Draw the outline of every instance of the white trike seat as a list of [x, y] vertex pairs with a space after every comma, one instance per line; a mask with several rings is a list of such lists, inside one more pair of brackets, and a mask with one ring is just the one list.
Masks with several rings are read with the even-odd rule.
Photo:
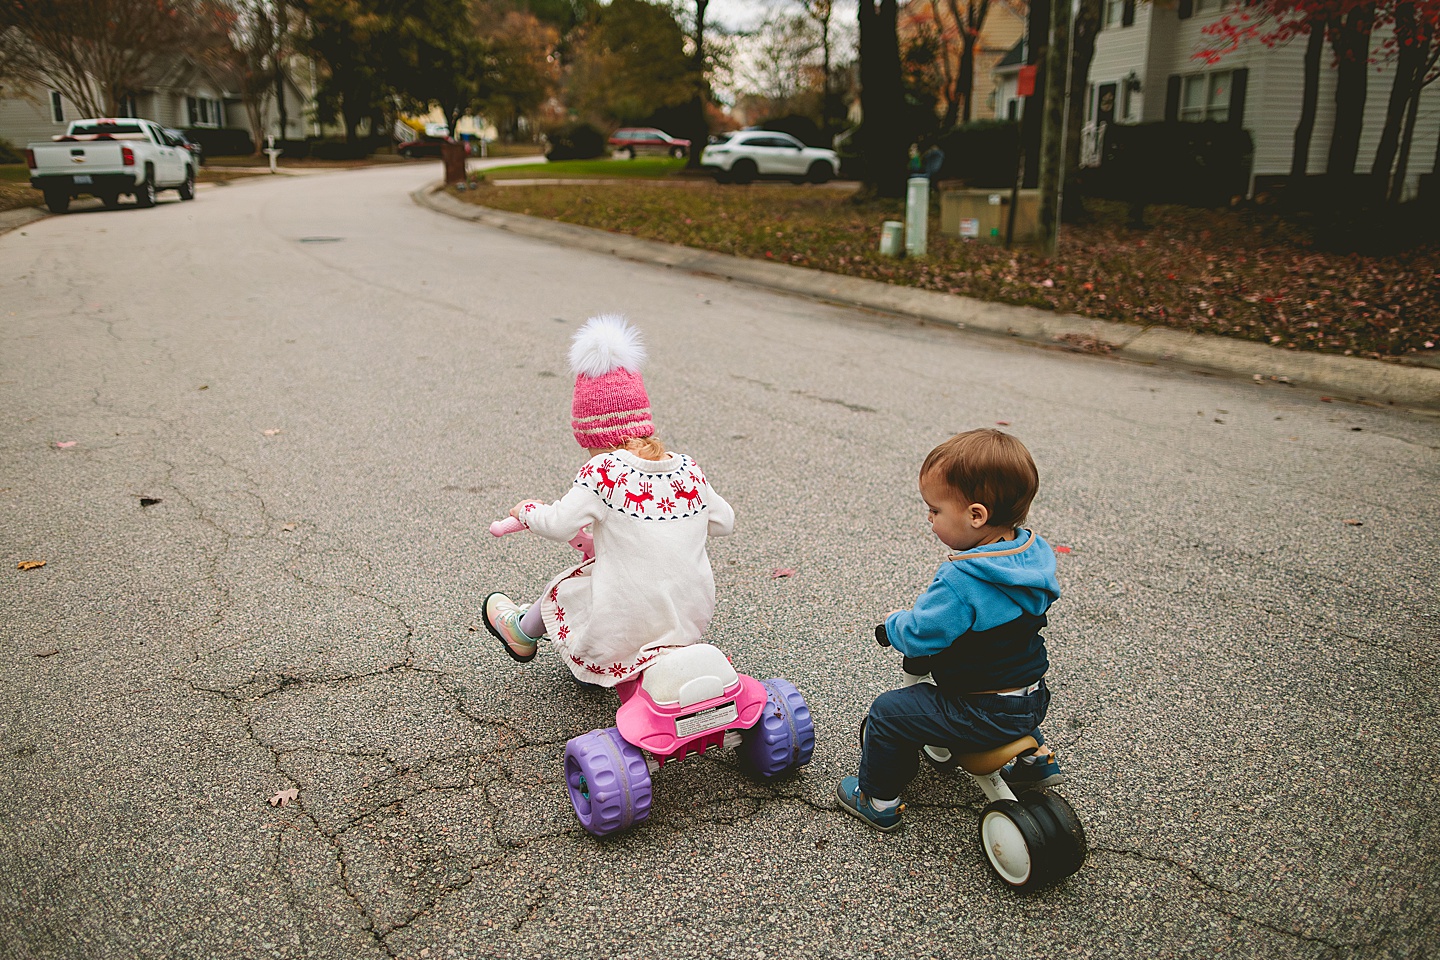
[[695, 643], [667, 651], [644, 670], [641, 687], [655, 703], [689, 705], [718, 697], [738, 681], [738, 675], [727, 657], [718, 648], [706, 643]]

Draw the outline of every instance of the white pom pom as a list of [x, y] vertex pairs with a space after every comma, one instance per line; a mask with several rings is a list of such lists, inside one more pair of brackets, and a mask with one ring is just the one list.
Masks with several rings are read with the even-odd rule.
[[620, 315], [606, 314], [590, 318], [574, 336], [569, 355], [572, 371], [578, 375], [597, 377], [621, 368], [637, 373], [647, 356], [639, 332], [629, 325]]

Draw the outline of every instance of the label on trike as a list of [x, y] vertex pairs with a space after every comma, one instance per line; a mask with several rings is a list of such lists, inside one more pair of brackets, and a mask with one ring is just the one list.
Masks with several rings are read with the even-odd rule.
[[709, 730], [725, 726], [736, 721], [738, 717], [738, 711], [735, 703], [731, 701], [696, 713], [676, 718], [676, 736], [682, 738]]

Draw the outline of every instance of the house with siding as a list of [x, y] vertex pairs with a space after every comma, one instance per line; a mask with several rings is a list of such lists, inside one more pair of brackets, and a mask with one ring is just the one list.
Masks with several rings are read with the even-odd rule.
[[[207, 68], [184, 55], [165, 59], [154, 67], [138, 91], [125, 97], [116, 115], [148, 118], [166, 127], [190, 130], [232, 128], [249, 130], [250, 121], [241, 96], [229, 88]], [[85, 118], [79, 107], [57, 89], [0, 85], [0, 137], [17, 147], [63, 134], [71, 121]], [[311, 99], [302, 92], [296, 79], [290, 77], [286, 83], [287, 124], [282, 139], [303, 139], [320, 131], [313, 130]], [[268, 99], [262, 117], [266, 130], [281, 134], [273, 96]]]
[[[1219, 120], [1243, 126], [1251, 135], [1254, 147], [1250, 193], [1290, 174], [1294, 134], [1302, 106], [1304, 37], [1273, 48], [1256, 41], [1245, 42], [1212, 65], [1195, 55], [1217, 45], [1217, 40], [1201, 31], [1233, 8], [1232, 0], [1181, 0], [1177, 3], [1137, 3], [1133, 0], [1106, 0], [1086, 89], [1076, 91], [1086, 102], [1085, 152], [1081, 163], [1096, 164], [1105, 125], [1170, 120], [1190, 121]], [[1433, 172], [1440, 132], [1440, 84], [1432, 84], [1422, 92], [1404, 191], [1406, 199], [1416, 196], [1421, 176]], [[1355, 172], [1368, 174], [1379, 143], [1394, 72], [1391, 64], [1380, 62], [1369, 69], [1365, 118]], [[1317, 111], [1307, 164], [1309, 174], [1325, 173], [1335, 111], [1336, 72], [1328, 45], [1322, 63]], [[1023, 54], [1018, 47], [996, 67], [998, 114], [1018, 116], [1016, 81]], [[1378, 50], [1385, 37], [1377, 29], [1371, 47]]]

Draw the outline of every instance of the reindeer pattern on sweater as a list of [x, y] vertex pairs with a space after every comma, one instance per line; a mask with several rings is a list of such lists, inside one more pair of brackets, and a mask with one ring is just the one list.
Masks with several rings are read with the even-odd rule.
[[553, 504], [529, 504], [522, 518], [531, 530], [553, 540], [567, 541], [589, 523], [594, 540], [595, 558], [563, 571], [549, 582], [539, 599], [547, 633], [564, 660], [579, 680], [611, 687], [643, 670], [665, 647], [685, 645], [701, 639], [715, 609], [714, 579], [705, 546], [708, 535], [729, 535], [734, 525], [734, 510], [709, 484], [702, 470], [689, 456], [673, 453], [661, 461], [648, 461], [624, 450], [596, 455], [579, 469], [570, 492]]

